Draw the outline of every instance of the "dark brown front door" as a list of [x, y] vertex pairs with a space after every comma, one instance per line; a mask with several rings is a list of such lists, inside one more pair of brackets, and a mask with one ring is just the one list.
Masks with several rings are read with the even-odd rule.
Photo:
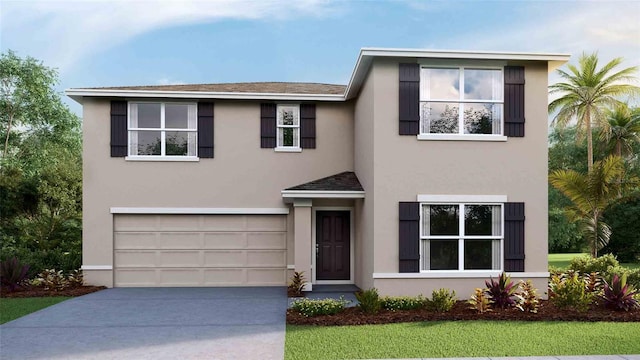
[[316, 268], [316, 280], [350, 280], [350, 213], [347, 211], [318, 211], [316, 214]]

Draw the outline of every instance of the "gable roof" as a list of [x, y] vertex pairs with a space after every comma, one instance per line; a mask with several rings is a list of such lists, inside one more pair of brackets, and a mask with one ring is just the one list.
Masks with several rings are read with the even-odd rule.
[[240, 83], [227, 83], [193, 84], [161, 85], [133, 86], [104, 87], [88, 88], [88, 90], [128, 90], [173, 91], [206, 92], [231, 93], [260, 93], [283, 94], [326, 94], [343, 95], [346, 89], [345, 85], [317, 83], [289, 82], [244, 82]]
[[364, 190], [355, 173], [347, 171], [305, 183], [284, 189], [286, 191], [364, 191]]

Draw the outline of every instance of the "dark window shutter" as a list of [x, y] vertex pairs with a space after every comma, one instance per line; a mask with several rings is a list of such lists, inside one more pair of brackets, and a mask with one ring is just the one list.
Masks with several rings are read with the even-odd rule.
[[420, 68], [419, 64], [411, 64], [401, 63], [399, 66], [399, 135], [417, 135], [419, 132], [419, 123], [420, 117], [419, 113], [420, 101], [419, 95], [420, 85]]
[[419, 261], [420, 257], [419, 252], [420, 235], [419, 232], [420, 206], [418, 202], [399, 202], [399, 273], [419, 272]]
[[510, 272], [524, 272], [524, 268], [525, 250], [524, 246], [525, 242], [525, 203], [504, 203], [504, 210], [505, 229], [504, 240], [504, 261], [505, 271]]
[[262, 103], [261, 106], [261, 148], [276, 148], [276, 104], [268, 103]]
[[198, 102], [198, 157], [203, 158], [214, 158], [214, 103], [210, 102]]
[[300, 104], [300, 144], [301, 148], [305, 148], [316, 149], [316, 104]]
[[504, 71], [504, 135], [511, 137], [524, 137], [525, 127], [525, 99], [524, 90], [525, 84], [524, 67], [520, 66], [505, 66]]
[[111, 120], [111, 130], [110, 128], [111, 136], [110, 142], [111, 148], [111, 157], [125, 157], [128, 153], [128, 140], [127, 117], [127, 113], [128, 105], [126, 101], [115, 101], [111, 101], [111, 114], [110, 112]]

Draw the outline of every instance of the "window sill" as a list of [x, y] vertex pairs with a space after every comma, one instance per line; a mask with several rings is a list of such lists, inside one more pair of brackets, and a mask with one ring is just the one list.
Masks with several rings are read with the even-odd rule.
[[276, 152], [302, 152], [302, 148], [286, 147], [277, 147], [273, 149]]
[[[478, 270], [474, 271], [425, 271], [418, 273], [373, 273], [373, 279], [423, 279], [446, 278], [458, 278], [462, 279], [467, 278], [480, 278], [499, 277], [502, 272], [501, 270]], [[507, 275], [516, 278], [547, 278], [550, 276], [549, 272], [507, 272]]]
[[471, 135], [449, 134], [421, 134], [417, 135], [417, 140], [427, 140], [431, 141], [435, 140], [450, 141], [487, 141], [502, 142], [506, 142], [508, 138], [506, 136], [498, 135]]
[[200, 158], [196, 157], [172, 156], [129, 156], [125, 157], [125, 161], [142, 161], [159, 162], [157, 161], [164, 162], [198, 162]]

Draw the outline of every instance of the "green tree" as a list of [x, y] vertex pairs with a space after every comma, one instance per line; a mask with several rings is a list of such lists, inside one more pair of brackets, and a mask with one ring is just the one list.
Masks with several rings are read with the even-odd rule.
[[599, 126], [606, 128], [608, 124], [605, 120], [604, 109], [619, 104], [619, 97], [637, 94], [640, 89], [626, 82], [635, 81], [634, 74], [638, 68], [634, 67], [625, 68], [619, 71], [614, 70], [623, 62], [622, 58], [616, 58], [609, 62], [599, 69], [597, 52], [589, 55], [583, 53], [578, 60], [578, 67], [571, 64], [567, 64], [568, 72], [560, 69], [556, 72], [561, 76], [562, 81], [549, 86], [551, 95], [560, 95], [560, 97], [552, 101], [548, 107], [549, 113], [557, 112], [552, 123], [559, 128], [564, 128], [575, 119], [581, 134], [586, 135], [587, 141], [587, 163], [589, 172], [593, 171], [593, 140], [592, 127]]
[[624, 163], [620, 157], [610, 156], [602, 160], [595, 162], [591, 171], [585, 174], [572, 170], [554, 170], [549, 177], [550, 183], [564, 194], [571, 202], [571, 206], [566, 210], [570, 219], [578, 223], [583, 234], [588, 240], [592, 256], [596, 257], [599, 249], [608, 244], [611, 233], [610, 227], [602, 220], [602, 215], [607, 208], [619, 200], [619, 194], [624, 194], [630, 190], [635, 190], [639, 182], [637, 178], [627, 178], [625, 182], [617, 181], [625, 171]]
[[640, 108], [631, 108], [625, 103], [621, 103], [616, 105], [613, 109], [609, 109], [605, 113], [608, 124], [603, 130], [600, 135], [601, 139], [606, 146], [608, 151], [611, 153], [624, 158], [633, 157], [638, 157], [633, 152], [634, 145], [640, 142]]

